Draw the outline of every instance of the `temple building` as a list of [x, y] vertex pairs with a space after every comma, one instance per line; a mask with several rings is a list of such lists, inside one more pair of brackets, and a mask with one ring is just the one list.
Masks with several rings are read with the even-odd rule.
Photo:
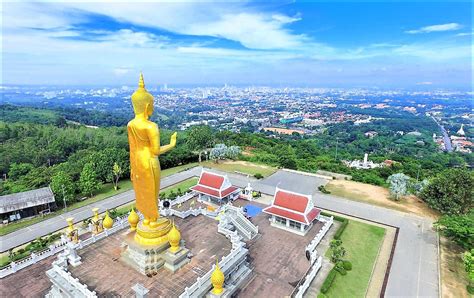
[[304, 236], [311, 228], [315, 219], [317, 219], [321, 211], [314, 207], [314, 203], [311, 195], [305, 195], [277, 188], [274, 196], [272, 200], [271, 205], [263, 209], [263, 212], [271, 215], [270, 221], [272, 226], [279, 228]]
[[213, 203], [219, 205], [232, 201], [238, 198], [241, 191], [239, 187], [233, 186], [227, 176], [228, 175], [221, 175], [204, 170], [203, 170], [197, 185], [193, 186], [191, 189], [199, 195], [199, 200], [201, 201]]
[[46, 214], [50, 212], [50, 207], [55, 205], [55, 197], [50, 187], [44, 187], [44, 188], [0, 196], [0, 218], [5, 221], [13, 221], [29, 217]]

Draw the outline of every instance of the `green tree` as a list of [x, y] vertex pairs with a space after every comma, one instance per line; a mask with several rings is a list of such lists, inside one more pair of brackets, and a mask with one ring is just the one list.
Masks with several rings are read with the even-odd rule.
[[55, 196], [56, 203], [62, 203], [63, 205], [64, 201], [69, 202], [73, 201], [75, 192], [75, 186], [71, 178], [68, 174], [63, 171], [59, 171], [52, 177], [50, 186]]
[[90, 162], [86, 164], [85, 165], [81, 173], [79, 182], [81, 190], [84, 194], [90, 194], [91, 198], [93, 196], [93, 192], [99, 188], [100, 187], [100, 183], [95, 172], [93, 167], [93, 163]]
[[410, 179], [410, 177], [402, 173], [399, 173], [388, 176], [387, 183], [389, 183], [390, 197], [395, 200], [397, 201], [404, 196], [408, 194], [408, 183]]
[[330, 242], [331, 256], [331, 262], [335, 264], [337, 264], [342, 261], [344, 256], [345, 256], [346, 252], [345, 248], [342, 245], [342, 240], [336, 239], [338, 240], [333, 240]]
[[466, 273], [467, 271], [469, 282], [469, 286], [468, 284], [467, 289], [470, 294], [474, 294], [474, 248], [470, 248], [472, 249], [470, 251], [466, 251], [463, 255], [463, 260]]
[[116, 161], [113, 166], [112, 172], [113, 172], [114, 179], [113, 181], [114, 185], [114, 189], [117, 190], [118, 190], [118, 182], [120, 177], [123, 173], [123, 171], [122, 169]]
[[296, 161], [294, 157], [290, 155], [281, 155], [279, 158], [279, 163], [280, 167], [290, 169], [297, 169], [297, 165]]
[[29, 173], [34, 167], [32, 164], [28, 163], [12, 163], [9, 169], [8, 176], [11, 179], [15, 180]]
[[432, 208], [444, 214], [464, 214], [473, 208], [474, 200], [474, 174], [464, 169], [449, 169], [437, 175], [423, 190], [420, 194], [420, 197]]
[[455, 242], [459, 245], [466, 249], [474, 248], [474, 211], [472, 211], [468, 214], [462, 215], [443, 215], [435, 224], [438, 228], [441, 233]]
[[189, 131], [187, 135], [187, 144], [189, 148], [193, 151], [197, 152], [199, 157], [199, 162], [203, 161], [202, 160], [202, 153], [205, 149], [209, 148], [213, 145], [214, 141], [214, 137], [212, 131], [210, 127], [206, 125], [201, 125], [197, 126], [192, 126]]

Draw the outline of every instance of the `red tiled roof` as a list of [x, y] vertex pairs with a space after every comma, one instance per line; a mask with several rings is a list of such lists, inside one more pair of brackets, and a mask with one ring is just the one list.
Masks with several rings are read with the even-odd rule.
[[232, 193], [238, 189], [238, 188], [234, 186], [231, 186], [226, 189], [222, 191], [221, 192], [221, 196], [224, 197]]
[[285, 218], [302, 223], [307, 225], [311, 223], [319, 214], [322, 211], [314, 207], [310, 212], [309, 211], [306, 215], [292, 211], [283, 209], [276, 206], [271, 206], [264, 208], [263, 211], [268, 214], [279, 216]]
[[219, 193], [219, 191], [201, 185], [197, 185], [191, 188], [191, 190], [193, 190], [197, 192], [215, 197], [221, 199], [239, 189], [237, 187], [231, 186]]
[[278, 206], [298, 212], [303, 213], [304, 213], [307, 207], [309, 199], [305, 196], [287, 192], [282, 190], [277, 190], [277, 194], [276, 192], [273, 205]]
[[208, 187], [216, 189], [220, 189], [221, 188], [224, 181], [224, 177], [219, 175], [214, 174], [207, 172], [202, 172], [200, 179], [198, 183], [199, 184]]
[[209, 195], [219, 198], [219, 191], [214, 189], [209, 188], [201, 185], [197, 185], [191, 188], [191, 189], [197, 192], [198, 192]]
[[307, 220], [310, 222], [311, 222], [320, 214], [321, 210], [317, 209], [318, 208], [313, 208], [306, 216]]
[[286, 218], [295, 221], [305, 224], [309, 224], [306, 220], [305, 216], [302, 214], [295, 212], [279, 208], [274, 206], [271, 206], [264, 209], [263, 208], [263, 212], [274, 215]]

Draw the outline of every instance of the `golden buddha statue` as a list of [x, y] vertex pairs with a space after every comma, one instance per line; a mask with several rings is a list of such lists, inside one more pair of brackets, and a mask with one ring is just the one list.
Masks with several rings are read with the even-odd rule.
[[141, 244], [150, 245], [161, 244], [168, 241], [167, 234], [171, 228], [171, 222], [166, 218], [159, 218], [158, 202], [160, 187], [160, 167], [158, 156], [167, 152], [175, 147], [177, 134], [176, 132], [171, 136], [170, 145], [160, 146], [160, 140], [159, 129], [156, 123], [149, 120], [154, 110], [154, 99], [152, 95], [146, 91], [142, 73], [140, 74], [139, 85], [138, 89], [132, 94], [132, 103], [135, 115], [134, 119], [129, 122], [127, 126], [130, 151], [130, 156], [131, 178], [136, 198], [136, 207], [144, 216], [144, 220], [138, 224], [135, 237], [135, 241]]

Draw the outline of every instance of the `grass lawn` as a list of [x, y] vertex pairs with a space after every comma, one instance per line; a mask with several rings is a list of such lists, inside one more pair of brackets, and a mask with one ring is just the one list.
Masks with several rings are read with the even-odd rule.
[[[94, 203], [115, 195], [119, 194], [132, 189], [132, 185], [131, 180], [127, 179], [125, 180], [119, 181], [119, 189], [115, 191], [112, 183], [103, 184], [93, 197], [86, 199], [82, 201], [76, 202], [68, 206], [67, 210], [69, 211]], [[59, 215], [65, 212], [63, 208], [54, 212], [43, 217], [36, 217], [15, 222], [9, 224], [0, 228], [0, 236], [2, 236], [20, 229], [37, 223], [45, 220], [52, 217]], [[162, 170], [162, 178], [179, 172], [196, 166], [199, 164], [197, 163], [193, 163]], [[180, 187], [184, 192], [184, 185]]]
[[202, 166], [219, 170], [227, 172], [240, 172], [254, 176], [257, 172], [263, 175], [263, 177], [267, 177], [276, 172], [277, 169], [273, 167], [244, 161], [219, 161], [219, 164], [212, 161], [206, 161], [201, 163]]
[[[348, 225], [341, 236], [342, 244], [346, 250], [346, 254], [345, 258], [352, 263], [353, 269], [343, 276], [338, 273], [326, 296], [330, 297], [365, 297], [366, 291], [368, 287], [374, 265], [385, 234], [385, 229], [380, 227], [374, 226], [356, 221], [350, 220]], [[330, 258], [330, 249], [326, 253], [326, 257]]]

